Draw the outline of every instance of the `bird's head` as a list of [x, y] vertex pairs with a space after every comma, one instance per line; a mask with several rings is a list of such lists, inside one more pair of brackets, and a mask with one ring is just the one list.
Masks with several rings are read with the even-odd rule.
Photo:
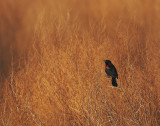
[[106, 68], [107, 68], [111, 67], [111, 63], [112, 64], [110, 60], [104, 60], [105, 64], [106, 64]]
[[111, 61], [110, 60], [104, 60], [105, 64], [109, 64], [107, 65], [111, 64]]

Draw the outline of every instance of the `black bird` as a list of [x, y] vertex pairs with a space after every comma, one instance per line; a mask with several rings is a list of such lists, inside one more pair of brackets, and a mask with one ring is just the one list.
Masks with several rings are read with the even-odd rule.
[[106, 74], [110, 77], [111, 75], [112, 79], [112, 85], [116, 87], [118, 86], [118, 85], [116, 81], [116, 77], [118, 80], [118, 75], [117, 71], [115, 67], [111, 62], [110, 60], [104, 60], [105, 62], [105, 66], [106, 64], [105, 70]]

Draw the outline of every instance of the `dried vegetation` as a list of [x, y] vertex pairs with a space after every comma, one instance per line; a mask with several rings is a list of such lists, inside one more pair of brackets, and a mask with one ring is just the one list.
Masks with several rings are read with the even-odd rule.
[[[1, 83], [0, 116], [0, 125], [8, 126], [30, 125], [28, 126], [44, 125], [48, 126], [53, 125], [102, 125], [120, 125], [127, 126], [136, 125], [152, 125], [156, 126], [160, 125], [159, 98], [158, 94], [160, 85], [160, 50], [160, 2], [157, 0], [134, 1], [124, 0], [83, 0], [79, 1], [71, 0], [41, 0], [29, 1], [25, 0], [21, 1], [16, 0], [14, 1], [0, 1], [0, 61]], [[109, 79], [104, 72], [104, 59], [110, 59], [116, 67], [119, 73], [118, 88], [113, 88]]]

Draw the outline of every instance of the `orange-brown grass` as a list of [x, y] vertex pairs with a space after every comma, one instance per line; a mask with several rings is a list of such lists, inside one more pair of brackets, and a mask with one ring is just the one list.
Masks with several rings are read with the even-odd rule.
[[[3, 86], [1, 93], [0, 110], [0, 125], [11, 125], [15, 126], [24, 125], [44, 125], [48, 126], [53, 125], [122, 125], [159, 125], [159, 97], [158, 93], [159, 83], [160, 61], [159, 57], [160, 23], [159, 9], [160, 3], [156, 0], [154, 2], [150, 0], [142, 1], [131, 1], [125, 0], [121, 1], [113, 0], [91, 0], [73, 1], [75, 0], [66, 1], [60, 0], [60, 2], [49, 0], [38, 2], [17, 2], [13, 3], [5, 2], [0, 2], [3, 8], [0, 13], [4, 22], [11, 22], [11, 25], [5, 25], [3, 30], [0, 31], [1, 41], [1, 45], [5, 45], [6, 49], [11, 47], [9, 54], [3, 54], [3, 62], [6, 62], [11, 67], [5, 67], [8, 71], [8, 76], [1, 82]], [[118, 87], [114, 88], [111, 84], [111, 80], [106, 76], [104, 69], [104, 59], [110, 59], [116, 67], [119, 75], [118, 83]], [[6, 10], [4, 9], [8, 4], [18, 11]], [[27, 8], [26, 13], [29, 15], [24, 17], [23, 8]], [[17, 14], [22, 15], [17, 19], [13, 19]], [[22, 23], [15, 26], [17, 21]], [[24, 57], [21, 57], [25, 54], [28, 54]], [[15, 25], [14, 29], [10, 28]], [[11, 34], [7, 35], [10, 30]], [[12, 37], [17, 39], [12, 40]], [[17, 58], [18, 55], [21, 59]], [[24, 6], [26, 3], [28, 6]]]

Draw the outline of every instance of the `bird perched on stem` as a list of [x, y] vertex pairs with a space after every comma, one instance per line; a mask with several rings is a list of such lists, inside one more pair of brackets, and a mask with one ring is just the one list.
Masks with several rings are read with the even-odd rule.
[[117, 71], [115, 67], [111, 62], [110, 60], [104, 60], [106, 67], [105, 65], [105, 70], [106, 74], [110, 77], [111, 75], [112, 79], [112, 85], [116, 87], [118, 86], [117, 82], [116, 81], [116, 77], [118, 80], [118, 75]]

